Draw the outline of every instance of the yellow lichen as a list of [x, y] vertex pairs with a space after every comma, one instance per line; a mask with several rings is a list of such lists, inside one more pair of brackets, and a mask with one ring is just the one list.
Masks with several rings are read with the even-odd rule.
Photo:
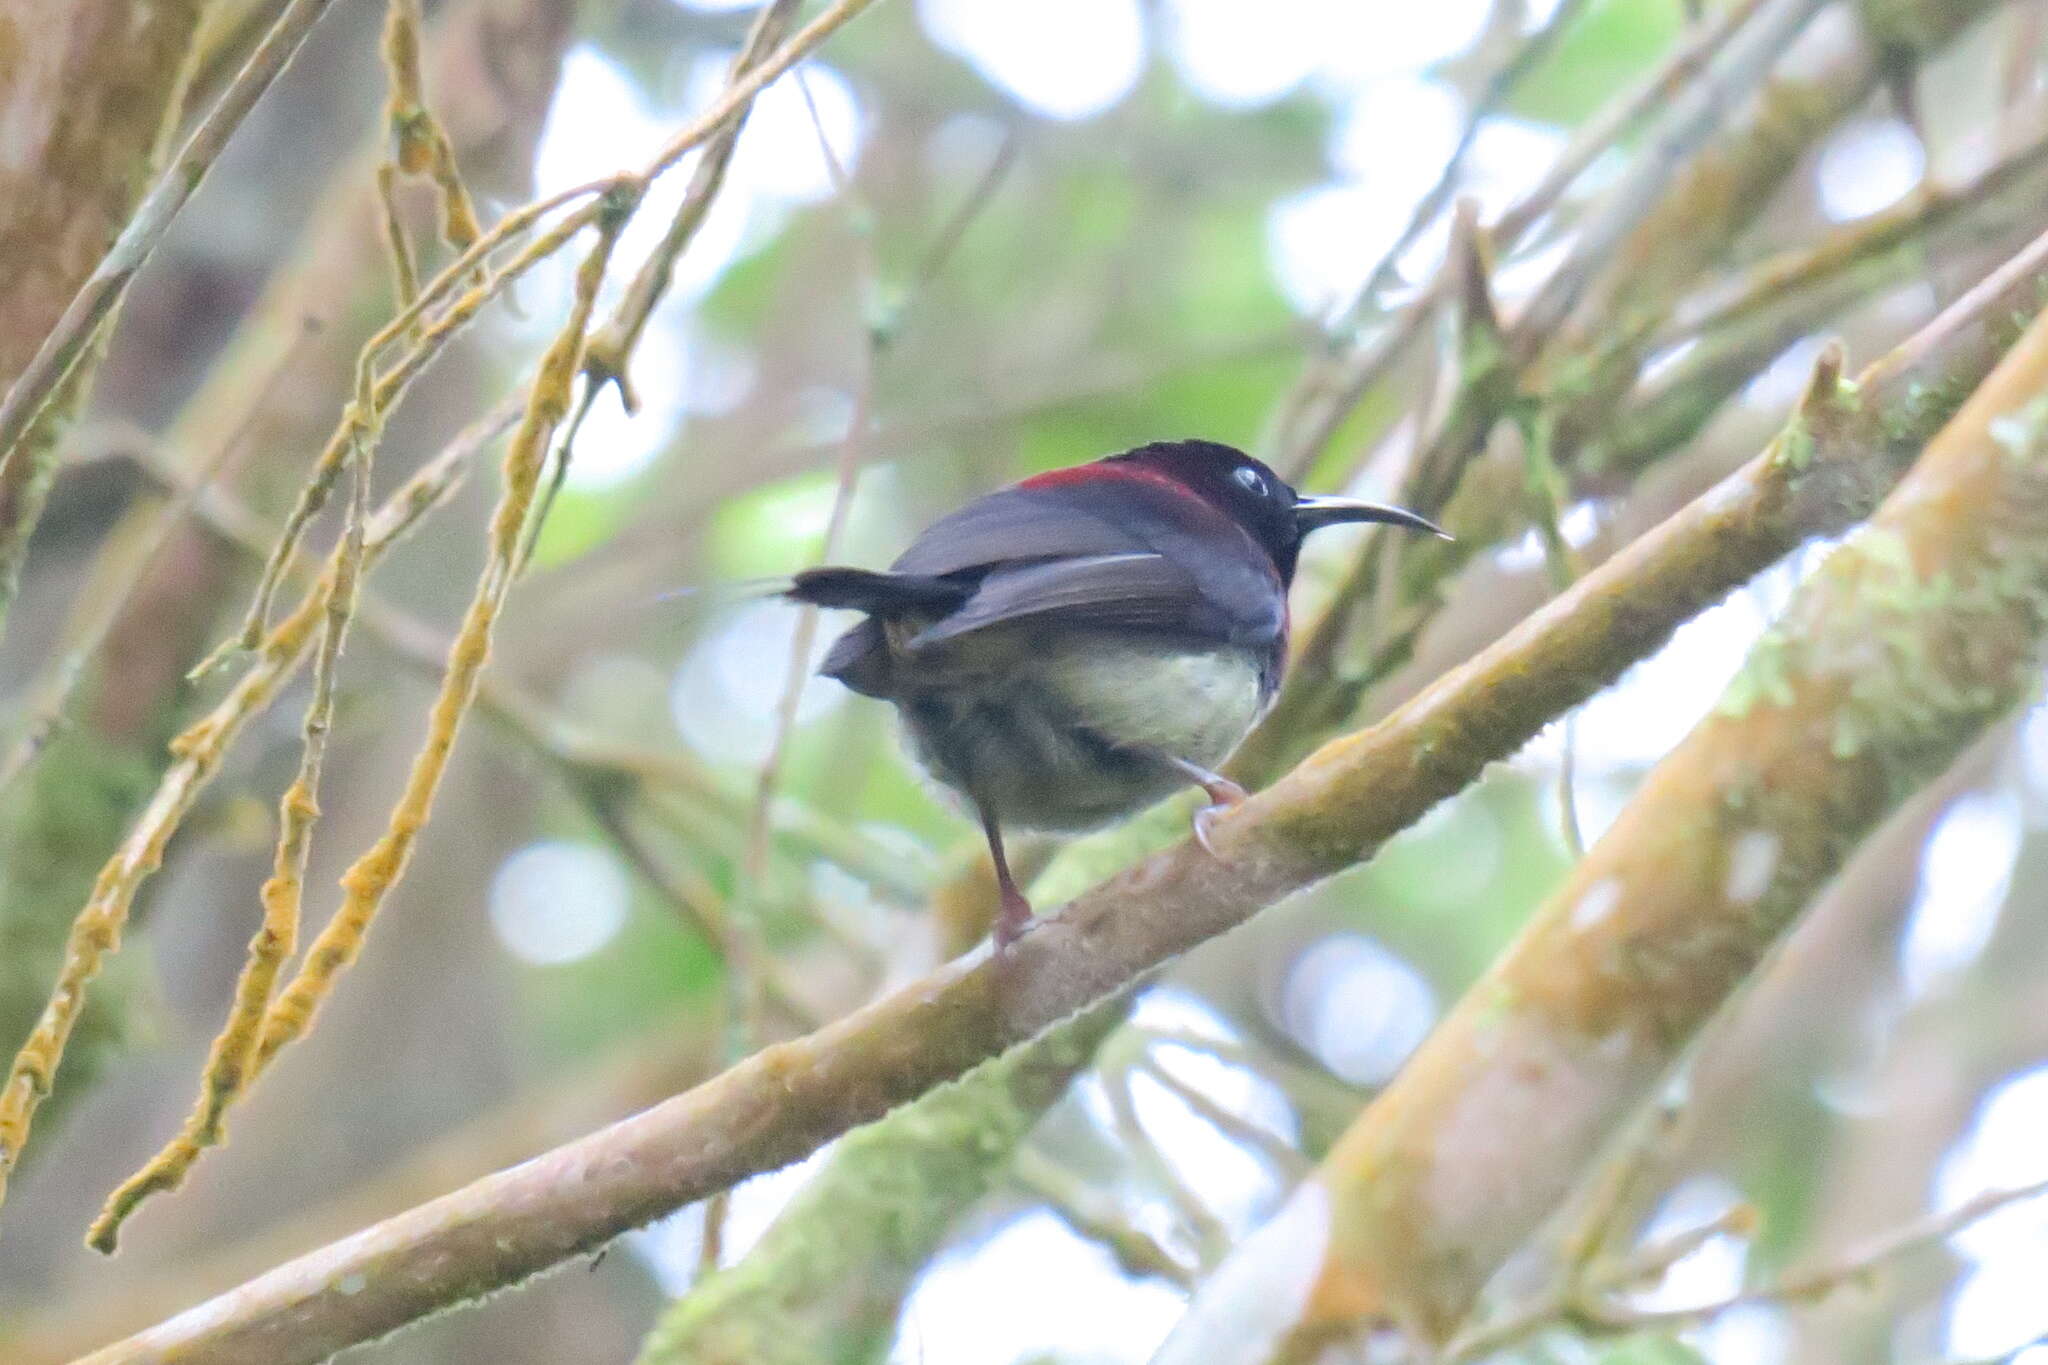
[[[328, 570], [293, 611], [266, 636], [240, 678], [214, 708], [169, 743], [174, 760], [123, 841], [101, 870], [68, 935], [63, 962], [40, 1019], [0, 1083], [0, 1199], [4, 1199], [7, 1178], [27, 1142], [35, 1112], [50, 1087], [84, 1003], [87, 989], [108, 955], [117, 948], [135, 894], [160, 863], [164, 849], [196, 799], [217, 772], [226, 751], [250, 719], [259, 714], [298, 667], [325, 613], [339, 566], [331, 558]], [[396, 490], [366, 526], [363, 549], [364, 565], [371, 564], [452, 490], [483, 438], [465, 434]]]
[[228, 656], [260, 639], [272, 602], [308, 525], [323, 507], [351, 452], [360, 442], [373, 446], [383, 417], [450, 338], [527, 270], [559, 249], [599, 214], [598, 204], [580, 207], [454, 300], [372, 384], [373, 365], [384, 349], [412, 331], [427, 309], [443, 299], [472, 266], [484, 260], [492, 244], [524, 230], [550, 209], [590, 192], [587, 187], [514, 211], [448, 266], [414, 300], [364, 344], [357, 361], [356, 395], [315, 463], [264, 566], [253, 599], [238, 633], [192, 671], [206, 673]]
[[200, 1096], [181, 1133], [111, 1194], [87, 1234], [90, 1246], [111, 1253], [124, 1220], [149, 1194], [177, 1188], [205, 1148], [221, 1142], [224, 1112], [257, 1076], [256, 1047], [276, 981], [296, 949], [312, 830], [319, 813], [317, 798], [320, 773], [334, 714], [337, 666], [348, 628], [354, 614], [365, 555], [365, 530], [369, 517], [367, 455], [356, 450], [354, 489], [342, 542], [335, 556], [323, 611], [324, 627], [314, 666], [312, 696], [304, 716], [301, 768], [281, 799], [273, 871], [259, 892], [264, 918], [250, 944], [224, 1029], [211, 1045]]
[[429, 713], [428, 733], [382, 835], [342, 876], [343, 902], [310, 948], [298, 972], [266, 1016], [256, 1052], [258, 1070], [310, 1027], [336, 976], [356, 959], [375, 915], [403, 872], [424, 826], [489, 651], [492, 631], [515, 573], [522, 529], [533, 502], [550, 439], [567, 408], [597, 290], [616, 240], [640, 194], [640, 181], [617, 181], [599, 201], [599, 240], [579, 269], [571, 315], [543, 358], [520, 426], [508, 448], [503, 465], [504, 487], [491, 521], [488, 557], [471, 603], [451, 649], [442, 686]]

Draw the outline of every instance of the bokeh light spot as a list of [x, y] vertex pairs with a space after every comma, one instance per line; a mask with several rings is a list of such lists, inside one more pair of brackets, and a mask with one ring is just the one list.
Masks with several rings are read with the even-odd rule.
[[629, 905], [629, 885], [623, 868], [612, 851], [592, 844], [547, 839], [525, 846], [506, 859], [493, 879], [489, 897], [489, 916], [499, 940], [512, 954], [533, 965], [558, 965], [580, 960], [605, 947], [623, 926]]
[[1922, 181], [1925, 163], [1925, 151], [1911, 129], [1896, 119], [1853, 122], [1836, 133], [1822, 149], [1817, 170], [1817, 188], [1822, 209], [1830, 219], [1839, 222], [1864, 217], [1894, 205]]
[[1135, 86], [1143, 70], [1146, 46], [1143, 20], [1136, 0], [1039, 0], [1032, 4], [991, 3], [987, 0], [920, 0], [919, 14], [933, 42], [968, 61], [988, 80], [1033, 112], [1058, 120], [1080, 120], [1100, 114], [1121, 101]]
[[1309, 947], [1291, 964], [1281, 989], [1281, 1019], [1288, 1031], [1336, 1075], [1356, 1085], [1383, 1085], [1421, 1042], [1435, 1021], [1439, 1005], [1428, 982], [1407, 962], [1363, 934], [1330, 935]]

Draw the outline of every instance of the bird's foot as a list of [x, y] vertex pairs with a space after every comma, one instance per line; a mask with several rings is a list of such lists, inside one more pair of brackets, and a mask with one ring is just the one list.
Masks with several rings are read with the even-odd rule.
[[998, 954], [1003, 952], [1034, 925], [1033, 909], [1025, 896], [1015, 888], [1006, 886], [1002, 890], [999, 909], [994, 925], [993, 936], [995, 949]]
[[1200, 846], [1213, 857], [1218, 855], [1213, 842], [1213, 829], [1216, 821], [1245, 801], [1248, 795], [1243, 787], [1225, 778], [1215, 777], [1201, 785], [1210, 803], [1196, 811], [1192, 818], [1193, 835]]

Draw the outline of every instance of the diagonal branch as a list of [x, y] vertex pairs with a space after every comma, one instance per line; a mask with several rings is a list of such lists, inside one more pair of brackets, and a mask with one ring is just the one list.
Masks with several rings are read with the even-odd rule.
[[[2039, 318], [1971, 395], [1864, 532], [1830, 556], [1756, 650], [1720, 705], [1647, 779], [1634, 801], [1496, 964], [1344, 1137], [1271, 1228], [1283, 1234], [1292, 1274], [1285, 1292], [1267, 1282], [1266, 1339], [1246, 1344], [1238, 1359], [1297, 1362], [1368, 1323], [1388, 1321], [1440, 1344], [1466, 1314], [1488, 1279], [1566, 1195], [1588, 1160], [1625, 1123], [1687, 1045], [1879, 820], [2033, 689], [2048, 612], [2048, 317]], [[1797, 422], [1768, 456], [1807, 483], [1821, 467], [1813, 456], [1878, 411], [1927, 343], [1915, 341], [1853, 388], [1841, 388], [1824, 358]], [[1178, 1339], [1200, 1342], [1225, 1311], [1244, 1332], [1242, 1291], [1275, 1248], [1255, 1236], [1189, 1314]], [[2048, 237], [2028, 251], [2012, 302], [2033, 293]], [[1954, 337], [1937, 319], [1931, 345]]]

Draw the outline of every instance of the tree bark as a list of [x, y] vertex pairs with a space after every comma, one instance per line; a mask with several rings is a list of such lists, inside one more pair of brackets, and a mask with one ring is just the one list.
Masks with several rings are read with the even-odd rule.
[[[205, 0], [168, 0], [140, 7], [118, 0], [82, 0], [54, 6], [39, 0], [0, 0], [0, 260], [9, 264], [0, 277], [0, 391], [13, 383], [120, 230], [144, 187], [182, 103], [190, 47]], [[27, 434], [19, 457], [0, 464], [0, 630], [4, 628], [30, 538], [54, 473], [58, 436], [87, 385], [95, 356], [87, 355]]]

